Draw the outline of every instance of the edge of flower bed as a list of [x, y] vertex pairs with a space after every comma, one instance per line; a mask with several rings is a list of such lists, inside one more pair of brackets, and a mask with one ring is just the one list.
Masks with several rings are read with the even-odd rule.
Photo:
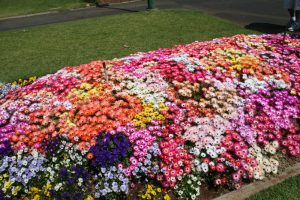
[[270, 187], [279, 183], [280, 183], [289, 178], [300, 174], [300, 162], [299, 162], [294, 165], [285, 169], [283, 172], [276, 176], [270, 178], [266, 178], [265, 180], [254, 182], [250, 184], [243, 186], [241, 189], [230, 192], [219, 197], [212, 199], [215, 200], [229, 200], [227, 199], [233, 200], [237, 200], [246, 199], [250, 197], [252, 195]]

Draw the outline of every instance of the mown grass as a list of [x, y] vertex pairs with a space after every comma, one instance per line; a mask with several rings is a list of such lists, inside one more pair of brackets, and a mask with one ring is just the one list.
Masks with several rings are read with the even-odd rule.
[[165, 11], [148, 11], [136, 13], [124, 14], [90, 19], [63, 23], [11, 31], [0, 32], [0, 65], [1, 67], [0, 82], [10, 82], [20, 78], [26, 78], [34, 75], [39, 76], [54, 72], [64, 66], [71, 66], [89, 62], [93, 60], [110, 59], [127, 55], [133, 52], [154, 50], [161, 47], [171, 47], [177, 44], [189, 43], [198, 40], [208, 40], [219, 37], [244, 33], [247, 34], [252, 32], [230, 22], [195, 11], [181, 10], [169, 10]]
[[62, 10], [74, 8], [82, 7], [87, 3], [82, 0], [0, 0], [0, 18], [3, 17], [13, 16], [18, 15], [30, 14], [40, 12], [52, 10]]
[[299, 200], [300, 198], [300, 175], [293, 177], [288, 179], [283, 182], [265, 190], [250, 197], [248, 200]]

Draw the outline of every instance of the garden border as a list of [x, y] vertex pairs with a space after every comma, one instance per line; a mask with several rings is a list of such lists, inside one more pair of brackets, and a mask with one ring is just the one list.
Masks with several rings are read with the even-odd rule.
[[294, 165], [285, 169], [283, 172], [276, 176], [269, 178], [267, 178], [261, 181], [257, 181], [247, 185], [243, 186], [241, 189], [230, 192], [218, 197], [213, 199], [214, 200], [237, 200], [246, 199], [250, 197], [252, 195], [270, 187], [282, 182], [287, 179], [293, 176], [299, 175], [300, 173], [300, 162], [299, 162]]

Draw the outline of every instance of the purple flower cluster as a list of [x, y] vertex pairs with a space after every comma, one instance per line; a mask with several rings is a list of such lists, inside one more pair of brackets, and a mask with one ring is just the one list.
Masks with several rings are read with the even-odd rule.
[[[63, 183], [62, 187], [64, 191], [60, 190], [58, 191], [52, 190], [50, 191], [51, 195], [51, 197], [55, 197], [57, 199], [70, 199], [74, 200], [83, 198], [83, 193], [78, 191], [82, 191], [84, 187], [85, 188], [89, 188], [89, 181], [92, 177], [92, 176], [84, 167], [79, 165], [74, 165], [71, 170], [66, 169], [68, 168], [63, 167], [59, 170], [59, 174], [58, 179], [59, 177], [59, 182]], [[77, 187], [78, 190], [73, 189]]]
[[101, 168], [99, 174], [94, 176], [95, 181], [96, 180], [100, 180], [95, 186], [95, 198], [98, 199], [104, 196], [111, 196], [111, 199], [116, 199], [117, 197], [113, 198], [114, 194], [123, 193], [127, 194], [129, 189], [129, 180], [124, 174], [123, 170], [114, 166], [106, 168]]
[[0, 145], [0, 158], [2, 158], [2, 157], [10, 155], [12, 153], [13, 153], [10, 143], [8, 140], [3, 141]]
[[92, 165], [95, 167], [107, 167], [120, 163], [128, 154], [130, 150], [130, 143], [126, 137], [120, 133], [115, 134], [113, 135], [109, 133], [105, 134], [106, 133], [100, 133], [98, 136], [96, 144], [90, 148], [90, 152], [93, 154], [94, 158], [92, 161]]
[[18, 85], [14, 85], [10, 83], [0, 83], [0, 99], [4, 98], [9, 92], [15, 90], [19, 88], [19, 86]]
[[26, 155], [26, 150], [20, 150], [17, 154], [17, 156], [6, 156], [1, 160], [0, 165], [0, 173], [4, 173], [3, 172], [8, 170], [9, 178], [12, 182], [16, 182], [21, 183], [25, 186], [29, 183], [29, 181], [38, 176], [39, 173], [45, 170], [44, 166], [42, 165], [46, 162], [46, 158], [42, 155], [37, 152], [38, 151], [33, 151], [28, 155]]
[[54, 137], [49, 140], [44, 140], [42, 144], [42, 147], [44, 151], [47, 155], [54, 155], [60, 148], [60, 146], [59, 146], [64, 139], [65, 138], [59, 137], [61, 136], [58, 136]]

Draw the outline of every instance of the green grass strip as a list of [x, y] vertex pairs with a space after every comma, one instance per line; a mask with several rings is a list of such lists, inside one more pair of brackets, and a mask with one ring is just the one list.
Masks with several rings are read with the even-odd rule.
[[299, 200], [300, 198], [300, 175], [294, 177], [292, 177], [284, 181], [283, 182], [265, 190], [250, 197], [248, 200]]
[[72, 66], [87, 63], [93, 60], [110, 59], [124, 56], [134, 52], [154, 50], [161, 47], [171, 47], [178, 44], [190, 43], [197, 40], [200, 41], [238, 34], [248, 34], [253, 32], [245, 29], [235, 24], [215, 17], [209, 16], [197, 11], [179, 10], [169, 10], [165, 11], [149, 11], [134, 13], [116, 15], [50, 25], [11, 31], [0, 32], [0, 63], [1, 69], [0, 78], [0, 82], [10, 82], [20, 78], [26, 78], [34, 75], [39, 76], [54, 72], [65, 66]]

